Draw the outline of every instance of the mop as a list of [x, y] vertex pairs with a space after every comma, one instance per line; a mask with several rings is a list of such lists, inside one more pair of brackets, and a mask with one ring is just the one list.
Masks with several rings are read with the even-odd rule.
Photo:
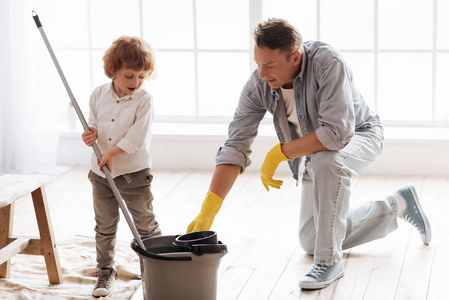
[[[39, 30], [47, 48], [59, 74], [77, 114], [82, 124], [84, 131], [91, 131], [78, 104], [64, 75], [56, 57], [48, 40], [44, 30], [37, 14], [35, 11], [32, 11], [32, 15], [38, 29]], [[121, 209], [124, 216], [131, 230], [135, 240], [142, 249], [146, 249], [142, 241], [132, 220], [129, 212], [117, 188], [109, 170], [105, 164], [102, 169], [110, 186], [112, 190], [116, 200]], [[92, 146], [95, 154], [98, 160], [101, 161], [102, 155], [96, 141]]]

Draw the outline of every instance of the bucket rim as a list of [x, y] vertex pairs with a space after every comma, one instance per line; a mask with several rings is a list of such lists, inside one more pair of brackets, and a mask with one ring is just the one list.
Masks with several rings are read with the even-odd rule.
[[197, 231], [179, 235], [176, 237], [173, 243], [176, 246], [181, 247], [185, 247], [189, 248], [193, 246], [193, 245], [202, 244], [209, 244], [214, 245], [212, 244], [217, 244], [218, 240], [216, 232], [210, 230], [206, 230], [204, 231]]
[[218, 241], [218, 237], [216, 231], [207, 230], [202, 231], [197, 231], [184, 234], [176, 236], [173, 242], [173, 245], [179, 247], [184, 250], [192, 253], [198, 256], [205, 254], [218, 253], [227, 253], [227, 246], [220, 241]]
[[189, 255], [174, 256], [162, 255], [147, 250], [140, 247], [135, 239], [133, 239], [131, 243], [131, 247], [134, 251], [143, 256], [158, 260], [173, 261], [192, 261], [192, 257]]

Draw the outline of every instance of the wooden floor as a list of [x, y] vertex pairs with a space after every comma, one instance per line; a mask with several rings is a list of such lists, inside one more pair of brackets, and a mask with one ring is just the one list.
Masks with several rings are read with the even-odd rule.
[[[408, 224], [399, 219], [399, 229], [383, 239], [366, 244], [344, 252], [345, 276], [327, 288], [319, 291], [303, 291], [298, 286], [299, 279], [308, 272], [314, 259], [304, 253], [298, 243], [297, 233], [301, 187], [287, 174], [278, 175], [284, 182], [282, 189], [266, 192], [261, 183], [257, 172], [247, 172], [241, 176], [226, 200], [212, 227], [218, 234], [219, 239], [228, 246], [229, 253], [223, 257], [218, 274], [218, 300], [248, 300], [271, 299], [276, 300], [299, 299], [381, 299], [447, 299], [447, 292], [449, 243], [449, 178], [442, 177], [358, 176], [353, 183], [352, 205], [356, 206], [366, 201], [380, 199], [407, 183], [414, 184], [420, 196], [422, 205], [430, 220], [434, 235], [429, 246], [423, 245], [416, 230]], [[155, 196], [154, 208], [164, 235], [184, 233], [189, 222], [196, 216], [209, 185], [212, 171], [186, 170], [153, 170], [154, 178], [152, 189]], [[88, 166], [76, 166], [68, 172], [51, 181], [46, 187], [47, 196], [56, 239], [60, 241], [68, 239], [77, 234], [93, 236], [94, 225], [90, 183], [87, 178]], [[38, 231], [30, 201], [17, 201], [13, 234], [37, 235]], [[128, 241], [132, 240], [132, 234], [123, 217], [117, 238]]]

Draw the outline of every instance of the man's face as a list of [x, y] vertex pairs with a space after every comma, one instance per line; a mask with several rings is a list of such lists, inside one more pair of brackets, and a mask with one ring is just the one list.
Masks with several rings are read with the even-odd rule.
[[277, 49], [273, 50], [266, 47], [260, 47], [256, 45], [254, 49], [255, 58], [254, 58], [258, 66], [260, 72], [259, 77], [266, 80], [270, 87], [275, 89], [284, 86], [284, 88], [293, 88], [293, 82], [299, 73], [301, 60], [301, 54], [297, 51], [290, 53]]

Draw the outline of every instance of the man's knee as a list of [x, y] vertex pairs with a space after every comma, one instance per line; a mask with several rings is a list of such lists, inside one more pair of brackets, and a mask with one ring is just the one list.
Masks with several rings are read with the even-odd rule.
[[326, 169], [334, 167], [341, 167], [342, 165], [340, 156], [339, 152], [335, 151], [321, 151], [315, 153], [309, 157], [308, 168], [312, 168], [317, 170], [322, 169]]
[[324, 178], [331, 178], [328, 176], [334, 176], [339, 177], [349, 173], [343, 162], [342, 154], [336, 151], [322, 151], [314, 154], [310, 157], [308, 162], [306, 166], [307, 171], [311, 176], [313, 181], [313, 177], [315, 179], [323, 177]]

